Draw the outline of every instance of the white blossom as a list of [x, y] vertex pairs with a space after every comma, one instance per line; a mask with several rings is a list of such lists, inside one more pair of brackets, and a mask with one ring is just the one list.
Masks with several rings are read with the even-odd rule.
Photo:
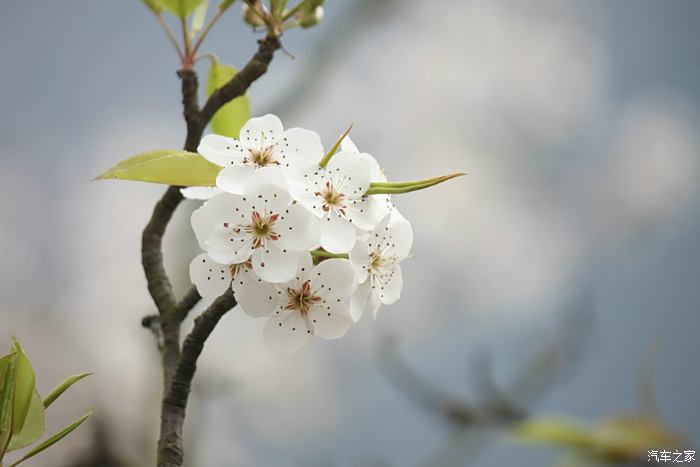
[[256, 316], [271, 316], [264, 329], [264, 337], [269, 346], [276, 350], [289, 353], [299, 350], [308, 344], [314, 335], [326, 339], [335, 339], [343, 336], [347, 331], [353, 322], [349, 310], [349, 298], [356, 288], [357, 281], [353, 267], [347, 259], [326, 259], [314, 267], [309, 259], [299, 266], [296, 276], [285, 284], [275, 284], [276, 292], [272, 294], [249, 294], [239, 299], [239, 304], [248, 314]]
[[372, 230], [386, 213], [386, 207], [365, 194], [371, 183], [371, 173], [369, 164], [355, 152], [347, 151], [339, 151], [330, 161], [325, 168], [316, 165], [303, 171], [299, 171], [290, 186], [293, 197], [322, 219], [320, 244], [326, 250], [333, 253], [347, 253], [354, 245], [357, 237], [356, 227], [365, 231]]
[[211, 162], [223, 167], [216, 178], [216, 185], [227, 192], [235, 194], [243, 194], [249, 179], [255, 171], [265, 167], [276, 167], [287, 170], [297, 166], [306, 167], [312, 163], [317, 163], [323, 156], [323, 149], [320, 138], [315, 132], [300, 128], [292, 128], [285, 131], [279, 118], [272, 114], [250, 119], [242, 126], [239, 139], [212, 134], [207, 135], [202, 139], [197, 151]]
[[319, 227], [316, 218], [300, 204], [291, 201], [285, 178], [279, 168], [267, 167], [256, 170], [249, 180], [243, 195], [224, 193], [215, 196], [194, 212], [191, 219], [193, 228], [200, 244], [212, 259], [221, 264], [239, 264], [251, 260], [253, 270], [258, 277], [267, 282], [285, 282], [293, 278], [299, 265], [310, 256], [309, 250], [317, 245], [319, 240]]
[[365, 238], [358, 240], [354, 248], [350, 251], [349, 256], [358, 277], [359, 285], [350, 302], [350, 309], [353, 319], [358, 320], [365, 309], [371, 309], [375, 317], [381, 304], [390, 304], [396, 302], [399, 298], [403, 282], [401, 270], [399, 263], [409, 255], [413, 239], [412, 229], [407, 220], [395, 209], [382, 220], [375, 230]]

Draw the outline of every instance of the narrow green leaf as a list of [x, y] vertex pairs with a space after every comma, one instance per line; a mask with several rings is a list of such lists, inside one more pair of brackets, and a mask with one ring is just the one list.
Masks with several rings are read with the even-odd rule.
[[34, 389], [28, 412], [23, 426], [20, 432], [13, 435], [8, 447], [8, 452], [28, 446], [42, 437], [46, 429], [44, 407], [38, 391]]
[[48, 448], [62, 439], [74, 430], [95, 412], [92, 408], [90, 410], [74, 422], [59, 432], [53, 435], [30, 451], [17, 461], [8, 467], [14, 467], [18, 465], [22, 462], [32, 457]]
[[12, 424], [15, 382], [15, 377], [17, 361], [17, 353], [13, 351], [11, 354], [2, 358], [7, 361], [4, 364], [4, 382], [0, 396], [0, 459], [2, 459], [6, 451], [12, 435]]
[[310, 251], [311, 256], [315, 258], [334, 258], [349, 259], [349, 255], [346, 253], [333, 253], [320, 249]]
[[46, 395], [43, 401], [43, 407], [47, 408], [61, 395], [70, 387], [75, 383], [80, 380], [93, 374], [88, 372], [89, 373], [84, 373], [70, 376], [53, 389], [48, 395]]
[[[211, 121], [211, 128], [214, 133], [234, 138], [238, 137], [241, 128], [246, 121], [250, 119], [251, 114], [249, 101], [247, 95], [243, 95], [236, 98], [224, 105], [216, 112]], [[213, 56], [209, 71], [206, 90], [208, 96], [231, 80], [236, 75], [237, 71], [234, 67], [220, 64], [217, 59]]]
[[401, 194], [425, 189], [444, 182], [453, 178], [465, 175], [464, 173], [457, 173], [418, 181], [408, 182], [375, 182], [371, 183], [369, 188], [365, 194], [367, 195], [382, 194]]
[[117, 179], [166, 184], [180, 186], [214, 186], [217, 174], [222, 168], [209, 162], [199, 154], [180, 150], [154, 150], [126, 159], [94, 179]]
[[351, 130], [353, 125], [351, 123], [348, 128], [344, 131], [338, 139], [330, 149], [324, 156], [319, 163], [319, 167], [325, 167], [333, 156], [336, 153], [342, 142], [347, 136]]
[[17, 362], [15, 378], [14, 408], [13, 419], [13, 435], [20, 433], [24, 425], [35, 389], [35, 374], [30, 362], [19, 343], [15, 340], [13, 346], [16, 353], [17, 351]]
[[163, 10], [163, 5], [161, 4], [161, 0], [142, 0], [147, 7], [154, 13], [156, 14], [160, 14]]
[[199, 5], [205, 0], [159, 0], [159, 1], [164, 9], [184, 19]]

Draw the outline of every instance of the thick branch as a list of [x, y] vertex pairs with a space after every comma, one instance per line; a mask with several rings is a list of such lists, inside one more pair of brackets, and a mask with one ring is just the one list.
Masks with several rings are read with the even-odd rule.
[[276, 50], [280, 48], [280, 43], [278, 38], [269, 36], [259, 40], [259, 47], [257, 52], [242, 70], [241, 70], [227, 83], [216, 91], [211, 95], [201, 111], [201, 117], [204, 122], [208, 122], [221, 107], [233, 99], [244, 94], [252, 83], [266, 72]]
[[205, 342], [223, 315], [237, 304], [232, 292], [229, 288], [226, 293], [214, 301], [207, 310], [197, 317], [192, 330], [183, 343], [182, 352], [173, 378], [163, 401], [161, 423], [162, 434], [158, 448], [159, 456], [158, 463], [159, 467], [178, 467], [182, 465], [183, 459], [183, 452], [181, 432], [185, 416], [187, 402], [196, 368], [197, 360], [201, 353]]

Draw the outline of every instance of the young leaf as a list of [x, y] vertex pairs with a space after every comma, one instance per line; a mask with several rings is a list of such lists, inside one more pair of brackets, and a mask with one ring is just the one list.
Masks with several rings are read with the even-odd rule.
[[161, 0], [142, 0], [145, 4], [151, 11], [157, 15], [161, 13], [163, 11], [163, 7], [161, 3]]
[[425, 189], [444, 182], [453, 178], [465, 175], [464, 173], [457, 173], [453, 174], [418, 181], [406, 182], [375, 182], [371, 183], [369, 188], [365, 194], [367, 195], [382, 194], [400, 194]]
[[199, 154], [180, 150], [155, 150], [140, 154], [122, 161], [94, 179], [117, 179], [166, 184], [178, 186], [214, 186], [217, 174], [222, 168], [209, 162]]
[[83, 374], [73, 375], [68, 377], [51, 391], [48, 395], [46, 395], [43, 401], [43, 407], [47, 408], [61, 395], [70, 387], [75, 383], [80, 380], [88, 376], [92, 375], [92, 373], [81, 373]]
[[14, 402], [13, 425], [12, 430], [14, 435], [18, 434], [23, 428], [35, 389], [35, 375], [32, 367], [20, 344], [15, 339], [13, 347], [17, 355], [17, 364], [15, 372], [15, 379]]
[[44, 407], [38, 391], [34, 389], [28, 412], [23, 426], [20, 432], [13, 435], [8, 446], [8, 452], [28, 446], [38, 440], [44, 433], [46, 428]]
[[200, 31], [204, 24], [208, 7], [208, 0], [203, 0], [203, 2], [195, 8], [194, 13], [192, 18], [191, 29], [191, 34], [194, 36]]
[[159, 0], [159, 1], [164, 9], [184, 19], [200, 4], [205, 0]]
[[90, 410], [70, 425], [59, 432], [53, 435], [30, 451], [17, 461], [8, 467], [14, 467], [18, 465], [22, 462], [32, 457], [48, 448], [62, 439], [74, 430], [95, 412], [92, 408]]
[[3, 369], [4, 373], [3, 377], [4, 383], [0, 391], [0, 459], [2, 459], [6, 451], [12, 435], [12, 423], [15, 382], [15, 378], [17, 359], [17, 352], [13, 352], [7, 356], [3, 357]]
[[[236, 98], [223, 106], [216, 112], [211, 121], [211, 128], [214, 133], [234, 138], [238, 138], [240, 130], [243, 125], [251, 116], [249, 101], [247, 95], [243, 95]], [[208, 97], [217, 89], [221, 87], [229, 81], [236, 75], [237, 71], [234, 67], [220, 64], [215, 57], [212, 60], [208, 76], [206, 91]]]
[[583, 448], [593, 445], [592, 433], [590, 428], [576, 422], [565, 419], [554, 417], [542, 417], [524, 422], [517, 426], [514, 432], [515, 439], [524, 442], [542, 444], [550, 444], [562, 446]]

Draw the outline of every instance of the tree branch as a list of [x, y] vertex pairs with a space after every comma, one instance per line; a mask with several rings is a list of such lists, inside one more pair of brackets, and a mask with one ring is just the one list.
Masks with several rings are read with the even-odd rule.
[[201, 111], [201, 117], [203, 121], [208, 122], [221, 107], [233, 99], [242, 95], [246, 92], [250, 84], [265, 73], [273, 57], [274, 52], [281, 47], [279, 38], [271, 36], [268, 36], [258, 41], [259, 45], [258, 51], [246, 65], [243, 69], [238, 72], [231, 80], [214, 92], [211, 95]]
[[197, 287], [192, 286], [183, 297], [180, 301], [178, 305], [178, 318], [180, 322], [184, 321], [188, 314], [201, 299], [201, 297], [196, 288]]
[[226, 293], [215, 300], [201, 315], [196, 318], [192, 331], [185, 339], [178, 365], [168, 390], [163, 400], [161, 422], [162, 431], [158, 446], [159, 456], [158, 463], [159, 467], [178, 467], [182, 465], [183, 459], [183, 451], [181, 434], [185, 416], [186, 408], [192, 382], [196, 369], [197, 360], [201, 353], [205, 342], [223, 315], [237, 304], [230, 287]]

